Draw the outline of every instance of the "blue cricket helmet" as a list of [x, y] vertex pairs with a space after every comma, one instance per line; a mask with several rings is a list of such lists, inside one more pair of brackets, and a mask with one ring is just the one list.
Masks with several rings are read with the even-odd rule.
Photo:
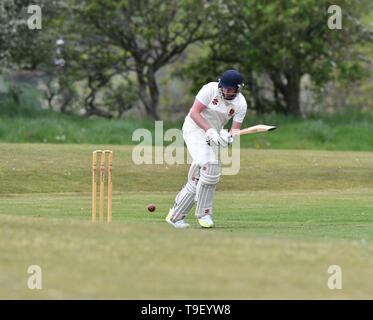
[[[231, 100], [235, 98], [242, 89], [244, 85], [242, 76], [237, 70], [231, 69], [226, 71], [225, 71], [222, 76], [219, 80], [219, 84], [218, 85], [224, 98], [227, 100]], [[232, 88], [236, 89], [236, 94], [232, 96], [228, 97], [225, 97], [221, 89], [223, 88]]]

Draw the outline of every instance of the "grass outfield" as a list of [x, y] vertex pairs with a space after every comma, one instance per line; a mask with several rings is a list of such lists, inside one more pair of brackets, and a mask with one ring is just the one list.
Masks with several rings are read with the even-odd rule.
[[[103, 146], [81, 145], [15, 144], [0, 144], [0, 241], [1, 245], [0, 284], [0, 298], [95, 299], [274, 299], [373, 299], [373, 153], [359, 152], [268, 150], [244, 149], [241, 154], [241, 170], [238, 176], [224, 176], [218, 187], [214, 211], [216, 228], [209, 230], [200, 229], [192, 215], [188, 219], [192, 227], [187, 230], [175, 230], [163, 220], [185, 178], [188, 167], [159, 165], [136, 166], [131, 163], [131, 146], [110, 146], [114, 153], [114, 216], [112, 225], [91, 225], [90, 220], [90, 151]], [[29, 290], [27, 286], [27, 267], [35, 264], [41, 266], [43, 273], [43, 290]], [[339, 265], [342, 269], [342, 290], [330, 290], [327, 285], [329, 265]], [[157, 203], [156, 213], [146, 212], [146, 205], [151, 202]]]

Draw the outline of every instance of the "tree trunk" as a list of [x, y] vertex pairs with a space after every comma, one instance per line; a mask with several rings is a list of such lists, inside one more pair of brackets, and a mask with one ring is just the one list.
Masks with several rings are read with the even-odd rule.
[[136, 71], [138, 83], [138, 93], [139, 97], [145, 108], [145, 110], [148, 116], [150, 113], [150, 108], [151, 110], [149, 99], [147, 93], [147, 85], [143, 72], [144, 72], [141, 61], [136, 61]]
[[157, 113], [157, 109], [159, 102], [159, 91], [158, 86], [156, 80], [155, 72], [152, 71], [154, 70], [149, 70], [147, 74], [147, 81], [149, 89], [150, 95], [150, 111], [149, 115], [151, 116], [153, 120], [159, 120], [158, 114]]
[[[283, 112], [297, 116], [301, 116], [300, 103], [300, 80], [301, 78], [299, 70], [295, 68], [292, 68], [288, 71], [283, 74], [280, 72], [271, 72], [270, 75], [272, 81], [275, 87], [275, 97], [276, 101], [279, 98], [278, 93], [280, 92], [282, 95], [285, 103]], [[285, 83], [284, 78], [287, 78]]]
[[294, 71], [293, 69], [292, 71], [286, 74], [287, 81], [285, 93], [284, 97], [286, 104], [288, 113], [294, 115], [298, 117], [302, 115], [300, 107], [300, 80], [301, 78], [299, 73], [298, 70]]
[[277, 87], [275, 85], [274, 87], [273, 93], [274, 97], [274, 105], [273, 109], [274, 109], [276, 113], [284, 113], [285, 109], [281, 98], [280, 97], [280, 93]]
[[159, 117], [157, 113], [157, 109], [159, 101], [159, 91], [156, 79], [155, 72], [150, 66], [146, 72], [144, 67], [144, 63], [140, 60], [136, 60], [136, 72], [139, 85], [139, 95], [140, 99], [144, 106], [147, 114], [150, 117], [154, 120], [159, 120]]
[[45, 98], [47, 99], [48, 105], [49, 110], [53, 110], [53, 104], [52, 102], [55, 96], [55, 94], [49, 91], [49, 88], [47, 88], [47, 89], [44, 93]]
[[88, 87], [90, 88], [90, 92], [88, 96], [84, 99], [84, 104], [86, 111], [85, 117], [89, 117], [93, 115], [94, 115], [102, 117], [109, 119], [113, 118], [113, 114], [111, 112], [97, 108], [95, 104], [96, 94], [96, 90], [97, 90], [93, 85], [93, 79], [89, 75], [88, 80]]

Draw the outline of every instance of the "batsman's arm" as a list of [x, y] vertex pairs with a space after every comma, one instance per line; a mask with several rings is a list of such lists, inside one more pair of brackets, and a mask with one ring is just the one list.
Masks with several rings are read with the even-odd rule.
[[211, 127], [201, 115], [200, 113], [207, 107], [199, 101], [200, 100], [195, 99], [194, 103], [191, 109], [190, 116], [197, 125], [205, 131], [206, 131]]
[[231, 135], [233, 136], [238, 133], [239, 133], [241, 127], [241, 123], [234, 121], [233, 120], [230, 132]]

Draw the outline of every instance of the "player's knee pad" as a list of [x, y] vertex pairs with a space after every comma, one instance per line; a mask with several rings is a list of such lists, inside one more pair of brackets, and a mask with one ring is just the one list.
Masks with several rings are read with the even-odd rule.
[[221, 174], [221, 166], [220, 161], [216, 160], [204, 164], [200, 170], [200, 176], [199, 180], [200, 184], [207, 185], [215, 185], [219, 182]]
[[221, 166], [220, 162], [216, 160], [217, 161], [211, 161], [202, 166], [200, 172], [200, 176], [196, 191], [196, 198], [197, 204], [195, 213], [197, 218], [200, 218], [206, 214], [212, 214], [212, 207], [214, 194], [216, 186], [220, 179], [221, 173]]

